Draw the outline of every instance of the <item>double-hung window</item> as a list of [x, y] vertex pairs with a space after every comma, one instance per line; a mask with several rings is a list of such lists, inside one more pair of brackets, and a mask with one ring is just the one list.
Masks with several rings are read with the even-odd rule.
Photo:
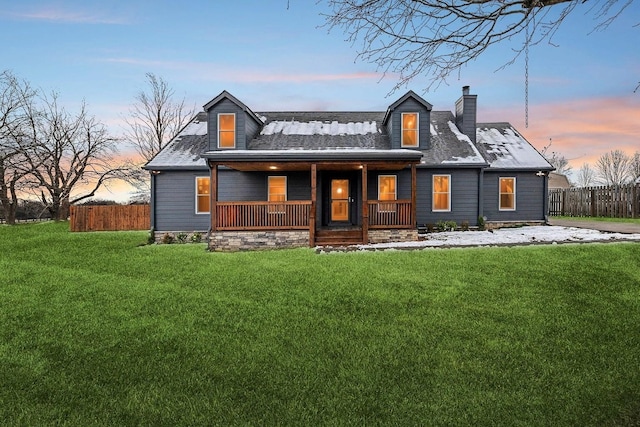
[[218, 116], [218, 148], [235, 148], [236, 142], [236, 117], [234, 113], [219, 113]]
[[210, 177], [196, 177], [196, 214], [203, 214], [210, 213]]
[[418, 127], [419, 117], [418, 113], [402, 113], [401, 116], [402, 127], [401, 140], [401, 147], [419, 147], [419, 140]]
[[501, 177], [499, 180], [499, 211], [512, 211], [516, 209], [516, 181], [515, 177]]
[[[378, 175], [378, 201], [397, 201], [397, 179], [396, 175]], [[379, 203], [379, 210], [385, 212], [395, 211], [395, 203]]]
[[[287, 202], [287, 180], [286, 176], [268, 176], [268, 202]], [[285, 208], [284, 204], [269, 205], [269, 213], [285, 213]]]
[[433, 175], [433, 181], [432, 190], [433, 188], [432, 207], [432, 211], [441, 211], [445, 212], [451, 211], [451, 175]]

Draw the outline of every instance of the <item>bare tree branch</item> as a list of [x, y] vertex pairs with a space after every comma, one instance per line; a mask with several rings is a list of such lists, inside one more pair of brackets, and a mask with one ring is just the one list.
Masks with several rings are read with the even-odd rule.
[[129, 117], [125, 118], [128, 128], [125, 132], [125, 138], [136, 150], [145, 161], [151, 160], [189, 121], [195, 113], [195, 108], [188, 109], [185, 104], [185, 100], [174, 101], [174, 91], [166, 81], [152, 73], [147, 73], [148, 91], [141, 91], [136, 95], [134, 104], [129, 112]]
[[631, 4], [631, 0], [563, 0], [325, 0], [331, 11], [325, 15], [325, 26], [332, 30], [338, 28], [344, 32], [351, 43], [358, 46], [357, 58], [377, 65], [380, 71], [397, 75], [397, 82], [391, 92], [405, 86], [417, 76], [427, 76], [430, 82], [426, 90], [445, 82], [448, 76], [479, 56], [492, 46], [502, 42], [510, 43], [514, 52], [513, 58], [506, 58], [501, 68], [513, 63], [526, 48], [544, 41], [551, 43], [554, 35], [567, 16], [579, 7], [588, 8], [600, 22], [593, 30], [605, 28]]

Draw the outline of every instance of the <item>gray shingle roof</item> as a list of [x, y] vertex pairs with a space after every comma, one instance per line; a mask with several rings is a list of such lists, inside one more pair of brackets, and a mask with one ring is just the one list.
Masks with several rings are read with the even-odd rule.
[[[249, 142], [246, 152], [255, 151], [263, 154], [268, 151], [293, 153], [292, 151], [315, 153], [312, 157], [317, 158], [323, 150], [330, 157], [329, 151], [344, 150], [360, 151], [363, 155], [392, 149], [386, 128], [382, 124], [386, 112], [266, 112], [255, 114], [264, 123], [261, 133]], [[481, 123], [477, 125], [477, 144], [473, 144], [467, 136], [461, 133], [455, 125], [454, 114], [446, 111], [431, 111], [430, 148], [424, 151], [420, 167], [487, 167], [498, 170], [509, 169], [549, 170], [553, 169], [540, 153], [508, 123]], [[201, 112], [159, 153], [144, 168], [149, 170], [172, 169], [207, 169], [206, 161], [200, 156], [208, 151], [207, 116], [205, 112]]]
[[248, 148], [254, 150], [285, 150], [289, 149], [320, 150], [343, 148], [355, 148], [387, 150], [391, 148], [386, 129], [381, 125], [385, 113], [375, 112], [266, 112], [257, 114], [264, 120], [264, 126], [260, 135], [251, 141]]

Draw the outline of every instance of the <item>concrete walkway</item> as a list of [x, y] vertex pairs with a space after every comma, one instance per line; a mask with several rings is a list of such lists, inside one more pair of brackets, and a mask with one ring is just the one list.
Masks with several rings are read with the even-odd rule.
[[605, 232], [610, 232], [630, 234], [640, 234], [640, 224], [636, 223], [615, 222], [597, 221], [591, 221], [587, 219], [583, 220], [572, 220], [558, 219], [550, 217], [548, 224], [554, 226], [558, 226], [582, 228], [597, 230]]

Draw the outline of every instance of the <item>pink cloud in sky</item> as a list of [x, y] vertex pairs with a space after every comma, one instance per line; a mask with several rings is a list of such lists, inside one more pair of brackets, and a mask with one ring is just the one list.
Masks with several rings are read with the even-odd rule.
[[551, 142], [549, 152], [557, 152], [570, 160], [570, 165], [577, 169], [584, 163], [594, 164], [599, 157], [609, 151], [619, 149], [630, 155], [640, 150], [640, 96], [632, 94], [626, 97], [615, 97], [584, 99], [575, 99], [544, 104], [533, 105], [529, 106], [529, 127], [525, 129], [523, 114], [517, 111], [493, 110], [488, 115], [498, 120], [508, 120], [540, 151]]

